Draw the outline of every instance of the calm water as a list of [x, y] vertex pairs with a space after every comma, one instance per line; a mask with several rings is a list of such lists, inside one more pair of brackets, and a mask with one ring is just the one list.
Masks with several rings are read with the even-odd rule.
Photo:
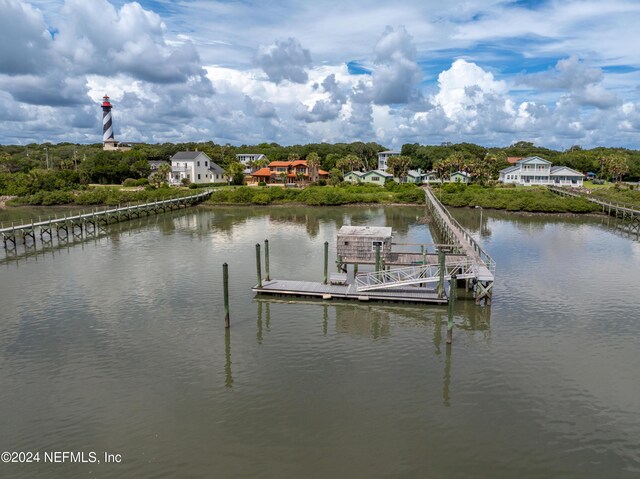
[[[397, 242], [431, 242], [420, 208], [251, 209], [235, 208], [188, 211], [115, 226], [107, 237], [12, 261], [0, 254], [0, 451], [75, 451], [122, 454], [120, 464], [0, 464], [0, 477], [25, 478], [135, 477], [139, 478], [256, 477], [347, 477], [636, 478], [640, 470], [640, 243], [603, 226], [600, 219], [511, 216], [484, 210], [481, 232], [479, 210], [463, 210], [453, 213], [477, 236], [499, 264], [492, 308], [478, 308], [470, 301], [457, 301], [453, 348], [446, 348], [446, 307], [407, 306], [303, 301], [258, 301], [249, 290], [255, 281], [255, 243], [270, 238], [272, 276], [294, 279], [322, 280], [322, 243], [334, 244], [336, 230], [346, 223], [394, 227]], [[225, 260], [230, 266], [232, 331], [224, 333], [220, 267]]]

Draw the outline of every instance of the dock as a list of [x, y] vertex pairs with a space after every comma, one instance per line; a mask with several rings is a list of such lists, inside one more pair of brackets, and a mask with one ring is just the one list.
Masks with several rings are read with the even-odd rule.
[[181, 196], [168, 199], [140, 204], [112, 207], [100, 210], [94, 209], [88, 212], [75, 215], [51, 218], [16, 225], [0, 228], [0, 234], [2, 238], [5, 250], [15, 252], [20, 241], [26, 248], [35, 246], [38, 239], [45, 246], [52, 246], [54, 236], [60, 241], [66, 241], [70, 239], [79, 240], [88, 237], [94, 237], [102, 231], [106, 232], [107, 226], [111, 224], [152, 215], [189, 207], [208, 199], [212, 193], [212, 189], [205, 192], [187, 196]]
[[583, 198], [602, 207], [602, 213], [622, 220], [626, 226], [625, 230], [629, 233], [636, 235], [636, 238], [640, 238], [640, 210], [629, 206], [625, 204], [611, 201], [605, 201], [594, 198], [586, 194], [580, 193], [563, 188], [550, 186], [549, 191], [561, 196], [579, 198]]
[[439, 304], [447, 304], [447, 296], [439, 297], [436, 289], [418, 288], [401, 288], [365, 291], [359, 291], [358, 286], [354, 284], [326, 284], [318, 282], [283, 280], [274, 279], [269, 281], [263, 281], [261, 286], [256, 286], [251, 289], [254, 293], [282, 296], [307, 297], [315, 297], [323, 299], [336, 299], [366, 301], [380, 301]]
[[[460, 281], [467, 290], [472, 290], [476, 304], [491, 304], [496, 263], [465, 229], [454, 219], [427, 187], [425, 192], [433, 238], [437, 237], [443, 242], [434, 244], [405, 244], [393, 242], [391, 227], [343, 226], [337, 234], [337, 273], [328, 274], [328, 241], [324, 245], [324, 280], [320, 282], [300, 281], [284, 279], [271, 279], [269, 272], [269, 243], [265, 240], [265, 256], [266, 278], [261, 273], [261, 245], [256, 243], [257, 284], [251, 290], [257, 294], [302, 297], [336, 298], [364, 301], [384, 301], [443, 304], [452, 301]], [[420, 247], [420, 252], [394, 251], [393, 246], [406, 246]], [[374, 271], [358, 272], [358, 266], [374, 266]], [[434, 247], [436, 251], [432, 253], [428, 249]]]

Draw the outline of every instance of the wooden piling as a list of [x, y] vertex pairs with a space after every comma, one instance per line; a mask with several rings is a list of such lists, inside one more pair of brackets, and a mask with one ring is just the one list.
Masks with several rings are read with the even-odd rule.
[[447, 331], [447, 335], [446, 344], [452, 344], [453, 322], [453, 311], [455, 302], [456, 292], [456, 275], [452, 274], [451, 276], [449, 292], [448, 305], [448, 316]]
[[268, 239], [265, 239], [264, 244], [265, 242], [265, 265], [266, 281], [270, 281], [269, 260], [269, 243]]
[[224, 262], [223, 267], [223, 281], [224, 301], [225, 317], [224, 315], [225, 328], [229, 328], [230, 326], [229, 298], [228, 283], [229, 278], [228, 273], [228, 264]]
[[437, 293], [438, 291], [438, 298], [442, 298], [444, 293], [444, 279], [446, 266], [445, 262], [446, 260], [444, 252], [441, 250], [438, 251], [439, 265], [439, 279]]
[[256, 259], [257, 275], [258, 287], [262, 289], [262, 284], [261, 265], [260, 244], [256, 242]]
[[328, 241], [325, 241], [324, 246], [324, 284], [327, 284], [328, 280], [328, 248], [329, 244]]
[[381, 258], [380, 245], [376, 243], [375, 265], [375, 271], [378, 272], [380, 271], [381, 267]]

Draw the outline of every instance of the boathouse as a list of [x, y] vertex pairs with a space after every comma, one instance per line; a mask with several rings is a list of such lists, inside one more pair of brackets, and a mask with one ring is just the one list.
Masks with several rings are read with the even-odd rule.
[[348, 226], [342, 226], [337, 235], [337, 255], [341, 258], [343, 263], [352, 263], [371, 264], [375, 263], [377, 246], [380, 248], [380, 256], [385, 262], [389, 260], [391, 256], [392, 238], [392, 228], [388, 227]]

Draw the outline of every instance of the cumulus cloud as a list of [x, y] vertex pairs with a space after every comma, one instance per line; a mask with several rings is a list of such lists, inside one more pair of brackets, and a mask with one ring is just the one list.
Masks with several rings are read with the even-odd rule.
[[18, 0], [0, 0], [0, 50], [0, 73], [12, 75], [19, 74], [29, 74], [43, 72], [49, 63], [47, 58], [52, 44], [52, 38], [46, 27], [42, 14], [31, 6]]
[[449, 118], [468, 118], [475, 115], [477, 107], [490, 100], [495, 100], [497, 96], [504, 94], [507, 89], [505, 82], [494, 79], [493, 74], [484, 70], [474, 63], [459, 59], [452, 64], [451, 68], [440, 73], [438, 77], [439, 92], [433, 97], [433, 102], [441, 107]]
[[245, 98], [245, 102], [249, 111], [257, 117], [262, 118], [272, 118], [277, 117], [276, 109], [272, 102], [263, 100], [259, 98], [252, 98], [247, 95]]
[[81, 0], [67, 0], [63, 9], [64, 20], [56, 40], [56, 49], [66, 58], [72, 61], [76, 69], [84, 72], [105, 75], [124, 73], [141, 80], [157, 83], [172, 83], [183, 82], [194, 76], [203, 77], [205, 73], [201, 65], [199, 55], [189, 39], [169, 43], [165, 36], [166, 28], [159, 15], [151, 11], [145, 10], [139, 3], [126, 3], [118, 10], [106, 0], [95, 0], [88, 2]]
[[259, 47], [256, 57], [256, 63], [267, 75], [270, 80], [277, 83], [287, 80], [297, 83], [305, 83], [308, 79], [307, 69], [311, 64], [311, 56], [309, 50], [303, 48], [299, 41], [295, 38], [290, 37], [284, 40], [276, 40], [273, 44]]
[[545, 90], [566, 90], [570, 99], [581, 105], [593, 106], [604, 109], [614, 106], [618, 102], [615, 94], [606, 90], [602, 84], [604, 76], [601, 68], [594, 68], [582, 61], [575, 55], [568, 58], [559, 60], [553, 68], [545, 72], [536, 73], [522, 76], [520, 80], [522, 84]]
[[416, 50], [412, 38], [405, 29], [402, 25], [395, 30], [391, 27], [387, 27], [375, 46], [374, 51], [374, 60], [376, 67], [372, 75], [374, 103], [383, 105], [407, 103], [415, 92], [415, 88], [420, 81], [421, 77], [420, 69], [416, 62]]

